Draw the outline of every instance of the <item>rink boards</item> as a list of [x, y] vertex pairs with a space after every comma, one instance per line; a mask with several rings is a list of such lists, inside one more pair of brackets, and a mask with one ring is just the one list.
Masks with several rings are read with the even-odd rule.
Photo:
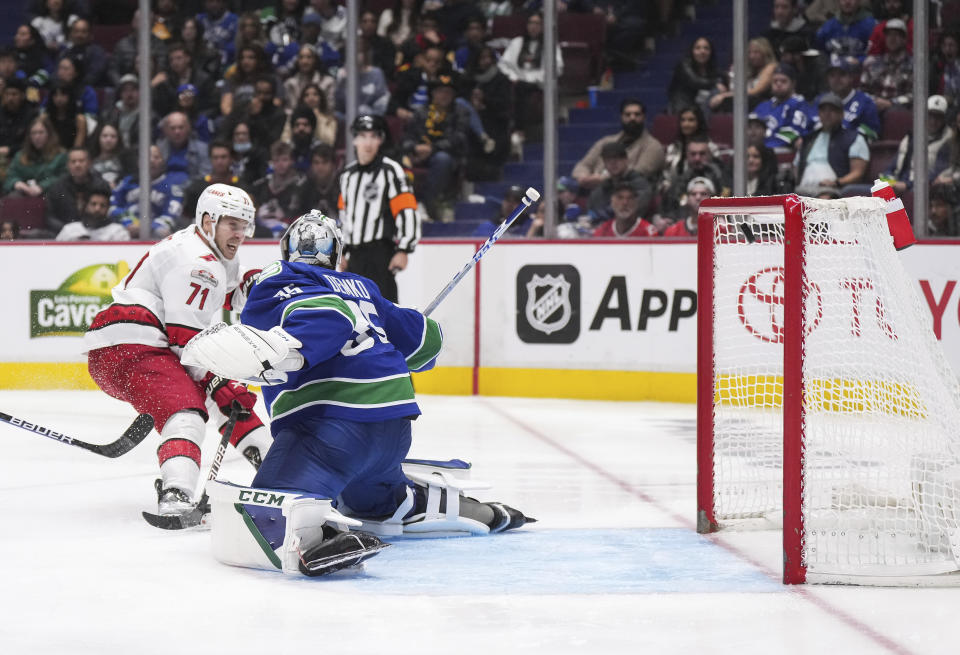
[[[694, 402], [695, 394], [696, 346], [696, 245], [691, 241], [503, 241], [498, 243], [433, 313], [444, 330], [444, 348], [436, 370], [416, 376], [416, 388], [424, 393]], [[143, 256], [149, 244], [37, 244], [24, 242], [0, 245], [7, 281], [0, 291], [6, 318], [0, 325], [0, 388], [94, 388], [85, 369], [80, 336], [95, 313], [109, 300], [109, 291]], [[960, 294], [956, 264], [960, 242], [916, 245], [900, 254], [954, 369], [960, 371]], [[483, 242], [443, 240], [422, 242], [398, 280], [401, 304], [425, 308]], [[264, 266], [278, 256], [276, 243], [250, 243], [241, 250], [243, 268]], [[731, 330], [756, 331], [735, 323]]]

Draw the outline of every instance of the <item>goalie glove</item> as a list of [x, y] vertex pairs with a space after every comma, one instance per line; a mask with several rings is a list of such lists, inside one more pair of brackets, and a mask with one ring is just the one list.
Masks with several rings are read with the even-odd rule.
[[191, 339], [184, 348], [181, 358], [183, 364], [205, 369], [223, 378], [242, 381], [249, 384], [266, 385], [279, 384], [287, 381], [287, 371], [299, 370], [305, 362], [298, 350], [302, 343], [278, 326], [268, 331], [264, 331], [242, 324], [229, 325], [221, 322], [202, 331]]

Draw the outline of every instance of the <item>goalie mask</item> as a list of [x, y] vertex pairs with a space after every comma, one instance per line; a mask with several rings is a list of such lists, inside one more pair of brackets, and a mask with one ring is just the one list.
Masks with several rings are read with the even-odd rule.
[[213, 235], [203, 231], [203, 215], [210, 215], [213, 220], [213, 228], [214, 234], [219, 219], [224, 216], [234, 217], [242, 220], [247, 223], [245, 231], [246, 236], [250, 237], [254, 234], [255, 226], [255, 214], [253, 201], [245, 191], [237, 187], [220, 183], [216, 183], [208, 186], [200, 195], [197, 202], [195, 217], [195, 223], [203, 233], [212, 239]]
[[288, 228], [280, 240], [282, 259], [292, 262], [302, 262], [317, 265], [336, 270], [341, 257], [342, 247], [342, 236], [339, 228], [333, 219], [316, 210], [312, 210], [296, 219]]

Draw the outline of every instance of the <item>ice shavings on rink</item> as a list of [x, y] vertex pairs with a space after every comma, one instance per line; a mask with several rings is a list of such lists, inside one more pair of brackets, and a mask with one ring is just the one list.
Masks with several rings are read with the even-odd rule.
[[708, 540], [684, 529], [610, 529], [606, 530], [526, 530], [499, 535], [495, 538], [407, 539], [392, 541], [394, 545], [366, 562], [364, 574], [327, 578], [325, 584], [349, 586], [350, 590], [372, 593], [445, 595], [544, 594], [625, 594], [650, 593], [782, 592], [782, 585]]

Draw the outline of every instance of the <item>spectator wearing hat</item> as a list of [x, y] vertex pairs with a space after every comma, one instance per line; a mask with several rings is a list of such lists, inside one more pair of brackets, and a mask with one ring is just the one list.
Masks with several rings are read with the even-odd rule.
[[[137, 75], [128, 74], [123, 76], [119, 81], [117, 92], [119, 99], [110, 107], [105, 108], [100, 115], [100, 122], [109, 123], [116, 125], [120, 135], [123, 148], [128, 149], [134, 148], [139, 140], [139, 128], [140, 104], [139, 83]], [[149, 118], [151, 126], [157, 124], [156, 116], [151, 110]]]
[[769, 27], [763, 35], [771, 44], [775, 51], [779, 51], [785, 39], [791, 37], [797, 37], [803, 41], [805, 50], [811, 44], [815, 31], [813, 27], [807, 20], [800, 11], [797, 0], [773, 0], [772, 7], [772, 19]]
[[769, 149], [793, 149], [799, 140], [809, 132], [812, 121], [812, 111], [802, 96], [795, 92], [796, 71], [791, 65], [782, 63], [777, 66], [772, 77], [771, 87], [773, 95], [770, 99], [761, 103], [755, 108], [754, 113], [766, 122], [766, 138], [764, 144]]
[[309, 9], [304, 14], [304, 19], [314, 13], [322, 19], [321, 31], [320, 35], [330, 46], [334, 51], [342, 51], [345, 45], [347, 24], [347, 8], [335, 0], [312, 0]]
[[864, 61], [861, 79], [861, 88], [872, 96], [881, 112], [893, 107], [907, 109], [911, 107], [913, 100], [913, 59], [906, 49], [906, 26], [901, 19], [891, 19], [886, 22], [885, 31], [886, 53], [870, 56]]
[[703, 200], [717, 194], [713, 184], [707, 177], [695, 177], [688, 182], [684, 201], [673, 223], [668, 225], [663, 231], [663, 237], [696, 237], [697, 229], [699, 214], [699, 207]]
[[621, 182], [612, 189], [611, 204], [613, 217], [598, 226], [593, 233], [593, 237], [605, 237], [628, 238], [658, 236], [659, 232], [653, 225], [641, 216], [638, 195], [635, 187], [628, 182]]
[[847, 185], [864, 183], [870, 157], [869, 147], [865, 139], [855, 128], [843, 128], [843, 100], [833, 93], [829, 92], [821, 96], [818, 102], [818, 112], [820, 127], [804, 140], [804, 145], [797, 157], [798, 184], [797, 189], [799, 194], [813, 196], [824, 186], [839, 189], [842, 195]]
[[214, 92], [214, 81], [194, 64], [193, 56], [182, 41], [167, 45], [167, 62], [165, 67], [152, 78], [151, 85], [153, 92], [153, 107], [158, 115], [166, 115], [177, 108], [180, 89], [188, 84], [195, 88], [195, 106], [197, 112], [207, 112], [216, 106], [217, 98]]
[[814, 45], [831, 59], [835, 58], [862, 61], [866, 55], [869, 41], [876, 22], [870, 11], [862, 7], [861, 0], [839, 0], [839, 13], [824, 22], [814, 37]]
[[[869, 144], [877, 139], [881, 128], [881, 123], [876, 104], [871, 96], [855, 87], [854, 82], [858, 79], [859, 66], [848, 61], [834, 61], [829, 67], [827, 73], [828, 90], [841, 98], [844, 104], [843, 127], [847, 128], [851, 127], [857, 129], [866, 139]], [[818, 117], [814, 117], [814, 129], [819, 128]]]
[[885, 35], [886, 25], [889, 20], [898, 19], [904, 22], [906, 26], [906, 51], [912, 55], [913, 28], [913, 22], [910, 12], [912, 0], [882, 0], [882, 11], [881, 16], [883, 20], [878, 21], [871, 34], [867, 51], [867, 55], [879, 55], [887, 52]]
[[7, 166], [24, 142], [29, 125], [37, 115], [38, 111], [36, 107], [26, 101], [26, 82], [20, 78], [14, 77], [8, 79], [0, 95], [0, 167], [5, 175]]
[[193, 128], [193, 133], [198, 140], [204, 143], [209, 143], [217, 130], [215, 119], [211, 115], [214, 110], [207, 112], [201, 112], [199, 106], [198, 90], [193, 84], [187, 83], [177, 88], [177, 100], [174, 110], [185, 114]]
[[587, 210], [594, 222], [598, 223], [610, 219], [613, 215], [611, 200], [614, 188], [623, 183], [629, 183], [635, 188], [637, 197], [638, 209], [641, 215], [645, 215], [649, 209], [653, 197], [654, 189], [651, 183], [637, 171], [629, 169], [628, 165], [627, 150], [621, 142], [612, 141], [603, 145], [601, 152], [601, 157], [608, 176], [602, 183], [591, 191], [587, 203]]
[[824, 70], [817, 50], [809, 48], [808, 43], [798, 36], [788, 36], [783, 41], [779, 50], [781, 63], [793, 66], [796, 72], [795, 88], [808, 102], [822, 91], [822, 81], [825, 76]]
[[[953, 128], [947, 126], [948, 101], [942, 96], [934, 94], [927, 99], [927, 163], [929, 179], [931, 182], [950, 166], [950, 143], [954, 138]], [[912, 167], [913, 159], [913, 134], [908, 132], [900, 142], [896, 156], [884, 174], [884, 176], [898, 195], [913, 188], [914, 180]]]
[[410, 157], [413, 166], [427, 167], [429, 184], [424, 187], [422, 200], [429, 216], [435, 219], [452, 219], [452, 208], [450, 204], [456, 173], [467, 154], [467, 143], [466, 136], [469, 129], [469, 113], [455, 101], [456, 93], [452, 77], [447, 75], [441, 75], [431, 83], [429, 104], [416, 110], [412, 119], [406, 126], [402, 150]]
[[610, 176], [605, 169], [601, 153], [605, 144], [612, 142], [620, 142], [627, 150], [628, 168], [639, 173], [650, 180], [657, 179], [664, 167], [665, 153], [662, 144], [648, 132], [645, 126], [646, 107], [642, 102], [634, 98], [626, 98], [620, 105], [621, 132], [603, 137], [593, 144], [586, 154], [574, 167], [572, 175], [583, 189], [594, 189]]

